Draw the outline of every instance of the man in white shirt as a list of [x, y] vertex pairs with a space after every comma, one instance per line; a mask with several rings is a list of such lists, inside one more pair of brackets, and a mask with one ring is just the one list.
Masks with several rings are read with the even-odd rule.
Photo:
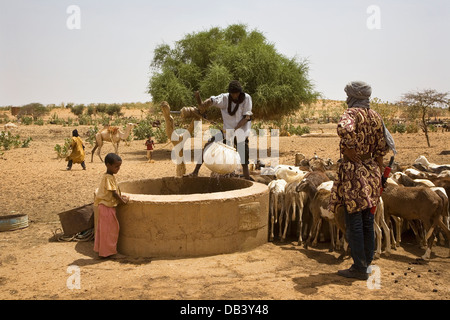
[[[252, 110], [252, 100], [250, 95], [244, 92], [242, 87], [238, 80], [234, 80], [230, 82], [228, 89], [228, 93], [223, 93], [217, 96], [213, 96], [203, 102], [199, 109], [202, 114], [211, 106], [215, 106], [222, 110], [221, 111], [223, 122], [223, 131], [228, 139], [231, 136], [234, 141], [234, 145], [240, 154], [243, 171], [244, 179], [252, 180], [249, 174], [249, 170], [248, 166], [249, 162], [249, 142], [248, 138], [250, 134]], [[189, 176], [197, 176], [203, 162], [199, 162], [196, 166], [194, 170]], [[205, 149], [219, 137], [213, 136], [205, 145]]]

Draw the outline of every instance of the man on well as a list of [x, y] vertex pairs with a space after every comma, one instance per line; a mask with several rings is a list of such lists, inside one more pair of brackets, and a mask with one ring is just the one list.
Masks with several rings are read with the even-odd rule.
[[[244, 178], [251, 180], [249, 173], [249, 142], [248, 138], [250, 134], [252, 110], [252, 100], [250, 95], [245, 93], [239, 81], [234, 80], [229, 83], [228, 93], [223, 93], [217, 96], [213, 96], [203, 102], [199, 109], [200, 113], [204, 113], [209, 107], [214, 106], [218, 107], [221, 111], [223, 122], [223, 130], [228, 141], [232, 140], [240, 155]], [[197, 176], [202, 164], [202, 160], [196, 166], [190, 176]], [[205, 145], [205, 149], [218, 138], [214, 135]]]

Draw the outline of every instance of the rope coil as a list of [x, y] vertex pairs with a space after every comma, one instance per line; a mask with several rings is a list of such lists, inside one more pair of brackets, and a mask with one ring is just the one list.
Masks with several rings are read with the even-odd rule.
[[[53, 236], [56, 241], [63, 242], [77, 241], [78, 242], [85, 242], [94, 240], [95, 235], [94, 230], [94, 228], [89, 229], [69, 236], [65, 235], [60, 228], [57, 229], [53, 231]], [[58, 233], [58, 230], [62, 232]]]

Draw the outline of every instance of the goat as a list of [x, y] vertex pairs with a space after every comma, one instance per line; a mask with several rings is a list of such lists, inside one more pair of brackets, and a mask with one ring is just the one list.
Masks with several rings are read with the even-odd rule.
[[433, 231], [436, 226], [440, 227], [450, 240], [450, 229], [443, 223], [442, 218], [448, 216], [448, 208], [445, 208], [443, 199], [434, 191], [427, 187], [405, 187], [398, 185], [388, 184], [384, 190], [382, 197], [384, 204], [385, 214], [388, 216], [397, 216], [409, 221], [415, 220], [419, 220], [423, 223], [426, 233], [425, 239], [427, 242], [427, 248], [425, 253], [421, 259], [429, 259], [434, 238]]
[[[274, 225], [279, 221], [278, 217], [282, 215], [284, 209], [285, 189], [286, 185], [286, 181], [282, 179], [272, 180], [268, 185], [269, 189], [269, 203], [270, 225], [271, 223], [270, 229], [270, 233], [269, 240], [273, 242], [274, 236]], [[278, 203], [281, 207], [280, 210], [280, 214], [278, 214]], [[280, 235], [281, 233], [281, 222], [280, 224]]]

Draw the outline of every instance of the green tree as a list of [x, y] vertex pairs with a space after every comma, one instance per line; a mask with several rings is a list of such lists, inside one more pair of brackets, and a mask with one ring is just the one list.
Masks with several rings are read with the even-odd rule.
[[223, 29], [215, 27], [209, 30], [188, 34], [183, 39], [176, 42], [173, 48], [165, 43], [156, 47], [151, 65], [153, 72], [148, 89], [154, 102], [168, 101], [174, 111], [188, 105], [195, 105], [194, 91], [199, 90], [203, 98], [226, 92], [229, 81], [236, 79], [240, 81], [246, 92], [252, 96], [253, 104], [253, 111], [256, 117], [275, 118], [294, 112], [299, 109], [301, 103], [310, 103], [316, 100], [319, 94], [313, 90], [313, 86], [308, 77], [308, 61], [300, 61], [296, 58], [288, 58], [277, 52], [273, 44], [269, 43], [262, 33], [255, 30], [249, 31], [246, 25], [236, 24]]

